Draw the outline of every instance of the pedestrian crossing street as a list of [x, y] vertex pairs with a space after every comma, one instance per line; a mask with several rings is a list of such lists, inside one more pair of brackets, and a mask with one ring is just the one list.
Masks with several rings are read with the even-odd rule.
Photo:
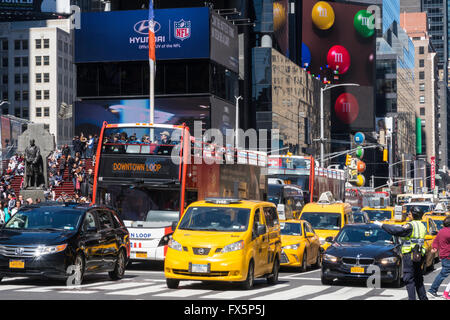
[[376, 289], [361, 287], [326, 286], [319, 284], [310, 284], [296, 285], [292, 282], [280, 280], [277, 285], [269, 286], [264, 279], [256, 281], [253, 289], [248, 291], [236, 289], [232, 286], [224, 287], [220, 285], [205, 284], [189, 281], [181, 282], [179, 288], [175, 290], [168, 289], [164, 279], [141, 279], [137, 281], [133, 279], [124, 279], [118, 282], [104, 281], [85, 284], [80, 286], [68, 287], [61, 285], [51, 286], [34, 284], [30, 281], [25, 282], [20, 278], [6, 278], [0, 284], [0, 299], [7, 299], [9, 294], [26, 294], [28, 298], [37, 299], [47, 298], [54, 299], [70, 299], [76, 295], [86, 298], [90, 295], [95, 295], [96, 299], [165, 299], [169, 300], [174, 299], [196, 300], [200, 299], [221, 300], [243, 299], [248, 300], [379, 300], [403, 300], [408, 299], [405, 288], [393, 289], [388, 288]]

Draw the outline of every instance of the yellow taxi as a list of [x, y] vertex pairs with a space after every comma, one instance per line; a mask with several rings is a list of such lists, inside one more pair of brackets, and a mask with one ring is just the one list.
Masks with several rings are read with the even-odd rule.
[[[429, 269], [432, 270], [434, 269], [434, 265], [440, 257], [438, 252], [433, 253], [431, 250], [433, 241], [436, 236], [438, 232], [437, 227], [432, 218], [428, 215], [424, 215], [421, 221], [425, 226], [427, 231], [425, 238], [424, 246], [426, 250], [426, 255], [425, 262], [423, 268], [425, 270]], [[391, 220], [382, 222], [388, 224], [393, 224], [402, 225], [408, 223], [408, 221]]]
[[320, 243], [323, 250], [326, 250], [331, 244], [332, 239], [336, 236], [342, 227], [347, 224], [352, 222], [351, 219], [352, 209], [351, 204], [339, 202], [334, 200], [330, 192], [325, 192], [320, 197], [318, 202], [309, 203], [305, 205], [299, 217], [299, 219], [308, 221], [313, 228], [315, 232], [319, 237]]
[[177, 288], [181, 280], [218, 281], [239, 282], [243, 289], [249, 289], [253, 286], [255, 277], [266, 277], [268, 284], [277, 284], [280, 264], [281, 246], [280, 224], [276, 207], [273, 203], [260, 201], [218, 198], [207, 198], [207, 199], [190, 204], [178, 224], [169, 242], [165, 260], [164, 269], [167, 287], [173, 289]]
[[394, 207], [386, 206], [388, 207], [364, 207], [360, 210], [363, 212], [366, 212], [368, 215], [371, 222], [375, 221], [379, 221], [392, 220], [395, 218], [394, 213]]
[[433, 220], [433, 221], [435, 224], [438, 231], [443, 228], [443, 222], [447, 216], [447, 214], [440, 214], [438, 215], [431, 212], [429, 212], [424, 214], [424, 217], [428, 217]]
[[287, 220], [280, 222], [282, 248], [281, 257], [281, 266], [295, 267], [299, 267], [302, 272], [306, 271], [309, 265], [319, 268], [321, 267], [321, 250], [319, 237], [315, 233], [309, 222], [302, 220]]

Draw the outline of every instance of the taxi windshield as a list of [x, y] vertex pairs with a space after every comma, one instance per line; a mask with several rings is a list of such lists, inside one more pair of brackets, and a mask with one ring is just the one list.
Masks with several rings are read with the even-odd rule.
[[443, 228], [443, 222], [445, 221], [441, 220], [434, 220], [433, 218], [433, 220], [436, 225], [439, 231], [440, 230]]
[[412, 207], [415, 207], [421, 210], [422, 213], [429, 212], [433, 210], [433, 206], [432, 204], [426, 205], [420, 205], [415, 203], [413, 204], [404, 205], [404, 210], [405, 208], [407, 213], [408, 212], [410, 211]]
[[377, 221], [390, 220], [392, 217], [392, 213], [391, 211], [381, 210], [364, 210], [368, 215], [370, 220], [373, 221]]
[[302, 220], [306, 220], [311, 224], [314, 229], [337, 230], [341, 229], [341, 214], [337, 213], [321, 212], [304, 212], [301, 217]]
[[281, 236], [282, 235], [296, 236], [300, 236], [302, 235], [302, 231], [301, 224], [299, 223], [283, 223], [283, 221], [280, 225]]
[[190, 207], [184, 215], [177, 229], [188, 230], [196, 230], [234, 232], [242, 232], [247, 230], [250, 216], [250, 209], [227, 207]]
[[376, 243], [381, 244], [383, 243], [390, 244], [394, 243], [393, 236], [389, 234], [381, 228], [360, 228], [362, 229], [354, 228], [343, 228], [336, 238], [336, 243], [367, 243], [372, 244]]

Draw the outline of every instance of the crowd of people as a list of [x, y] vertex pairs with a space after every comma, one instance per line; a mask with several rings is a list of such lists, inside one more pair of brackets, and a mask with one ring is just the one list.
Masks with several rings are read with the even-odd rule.
[[[98, 137], [94, 135], [85, 136], [82, 134], [73, 138], [72, 147], [66, 144], [55, 150], [48, 158], [48, 189], [44, 192], [46, 200], [53, 201], [70, 201], [82, 203], [89, 203], [92, 198], [94, 178], [94, 174], [92, 168], [86, 168], [86, 159], [92, 159], [92, 165], [95, 166], [95, 158], [94, 154], [98, 143]], [[23, 186], [23, 180], [25, 172], [25, 159], [23, 154], [16, 154], [8, 160], [7, 167], [3, 168], [2, 174], [0, 178], [0, 223], [5, 223], [22, 205], [40, 202], [39, 199], [24, 199], [13, 189], [12, 184], [13, 179], [17, 176], [21, 177], [20, 190]], [[57, 198], [55, 190], [57, 187], [61, 186], [64, 181], [71, 181], [73, 185], [73, 196], [63, 192]], [[68, 175], [64, 176], [66, 168], [68, 171]]]

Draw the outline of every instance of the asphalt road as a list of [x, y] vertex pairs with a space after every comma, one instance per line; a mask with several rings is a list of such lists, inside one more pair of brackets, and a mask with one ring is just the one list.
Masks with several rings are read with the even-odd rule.
[[[175, 290], [171, 290], [166, 287], [162, 263], [135, 263], [126, 270], [124, 279], [117, 281], [111, 281], [106, 273], [86, 276], [81, 286], [67, 287], [63, 282], [19, 277], [13, 278], [4, 278], [0, 285], [0, 300], [195, 300], [199, 301], [216, 300], [224, 300], [228, 301], [239, 300], [255, 301], [274, 300], [407, 300], [406, 289], [383, 285], [380, 289], [367, 288], [365, 283], [343, 282], [336, 282], [329, 286], [322, 285], [320, 279], [320, 269], [312, 269], [302, 273], [292, 269], [284, 268], [280, 271], [279, 283], [273, 286], [267, 284], [266, 279], [256, 279], [254, 289], [246, 291], [241, 290], [231, 283], [206, 283], [189, 281], [181, 282], [179, 288]], [[441, 267], [440, 263], [435, 265], [435, 270], [425, 275], [425, 285], [428, 290]], [[441, 293], [450, 279], [446, 279], [440, 289]]]

